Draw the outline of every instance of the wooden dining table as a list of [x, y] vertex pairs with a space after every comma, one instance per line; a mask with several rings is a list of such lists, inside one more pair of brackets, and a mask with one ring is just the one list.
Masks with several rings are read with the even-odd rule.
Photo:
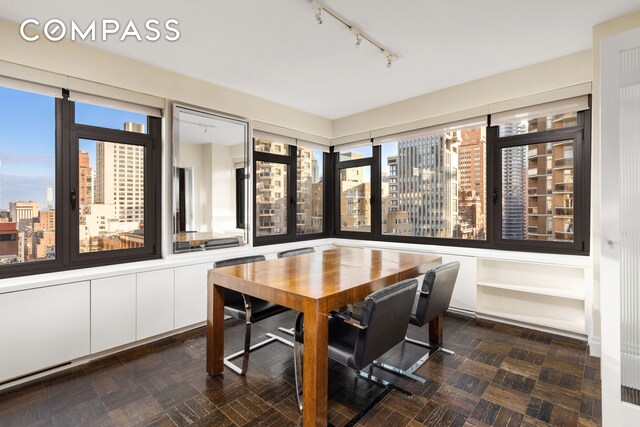
[[208, 271], [208, 304], [206, 369], [209, 375], [217, 375], [223, 372], [224, 326], [224, 288], [230, 289], [275, 303], [304, 313], [305, 343], [303, 365], [303, 426], [327, 426], [328, 382], [328, 320], [329, 312], [364, 298], [373, 292], [406, 279], [416, 277], [441, 264], [441, 256], [359, 248], [339, 247], [314, 253], [285, 258], [213, 269]]

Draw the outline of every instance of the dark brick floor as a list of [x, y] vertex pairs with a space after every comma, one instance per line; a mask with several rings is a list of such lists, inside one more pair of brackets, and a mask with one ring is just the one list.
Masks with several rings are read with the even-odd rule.
[[[205, 372], [205, 330], [201, 328], [108, 357], [13, 389], [0, 392], [0, 426], [170, 426], [299, 425], [300, 419], [294, 400], [292, 350], [280, 344], [273, 344], [252, 354], [249, 372], [244, 379], [226, 370], [224, 374], [211, 378]], [[414, 394], [410, 398], [396, 392], [389, 394], [361, 421], [361, 425], [378, 426], [545, 426], [595, 426], [601, 424], [601, 395], [599, 359], [589, 357], [584, 343], [562, 337], [510, 326], [449, 315], [445, 321], [445, 345], [456, 352], [455, 357], [439, 353], [416, 372], [429, 380], [422, 384], [374, 371]], [[381, 392], [381, 387], [357, 378], [351, 370], [330, 361], [329, 370], [329, 417], [332, 424], [342, 426], [369, 404]], [[262, 339], [264, 333], [292, 323], [295, 314], [289, 312], [254, 325], [254, 340]], [[419, 356], [420, 349], [408, 343], [394, 349], [388, 356], [388, 361], [408, 365]], [[226, 348], [237, 351], [244, 328], [238, 321], [227, 321]], [[425, 339], [427, 331], [411, 327], [409, 336]]]

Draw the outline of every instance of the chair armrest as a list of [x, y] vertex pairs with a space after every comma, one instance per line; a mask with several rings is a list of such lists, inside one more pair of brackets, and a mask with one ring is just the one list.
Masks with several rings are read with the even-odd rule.
[[362, 330], [367, 329], [368, 326], [362, 324], [357, 320], [342, 312], [333, 312], [333, 311], [329, 313], [332, 318], [338, 319], [349, 325], [359, 329]]

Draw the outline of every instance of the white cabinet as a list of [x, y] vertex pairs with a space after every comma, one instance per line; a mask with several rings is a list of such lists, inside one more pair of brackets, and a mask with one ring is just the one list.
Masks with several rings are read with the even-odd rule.
[[450, 307], [461, 310], [472, 312], [476, 312], [476, 294], [477, 272], [477, 264], [476, 257], [448, 255], [442, 255], [442, 263], [444, 264], [457, 261], [460, 262], [460, 268], [456, 282], [451, 302]]
[[478, 289], [477, 314], [546, 327], [582, 335], [586, 334], [587, 310], [585, 306], [585, 275], [584, 268], [571, 266], [486, 259], [478, 259]]
[[174, 269], [159, 270], [141, 273], [137, 273], [137, 319], [136, 336], [137, 340], [141, 340], [156, 335], [168, 332], [174, 330]]
[[136, 341], [136, 274], [93, 280], [91, 282], [91, 352], [95, 353]]
[[211, 263], [201, 264], [175, 268], [175, 328], [177, 329], [205, 321], [207, 317], [207, 271], [213, 267]]
[[90, 283], [86, 281], [81, 282], [9, 293], [0, 294], [0, 382], [46, 368], [52, 367], [89, 354], [90, 348]]

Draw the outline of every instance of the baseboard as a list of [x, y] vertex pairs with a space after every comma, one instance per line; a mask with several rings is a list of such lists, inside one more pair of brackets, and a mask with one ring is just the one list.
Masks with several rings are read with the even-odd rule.
[[589, 340], [589, 352], [591, 356], [597, 357], [601, 358], [601, 341], [600, 337], [591, 336]]
[[536, 330], [575, 339], [582, 341], [588, 341], [587, 336], [582, 334], [576, 333], [554, 328], [542, 326], [530, 323], [508, 319], [508, 318], [476, 313], [477, 318], [520, 327]]

